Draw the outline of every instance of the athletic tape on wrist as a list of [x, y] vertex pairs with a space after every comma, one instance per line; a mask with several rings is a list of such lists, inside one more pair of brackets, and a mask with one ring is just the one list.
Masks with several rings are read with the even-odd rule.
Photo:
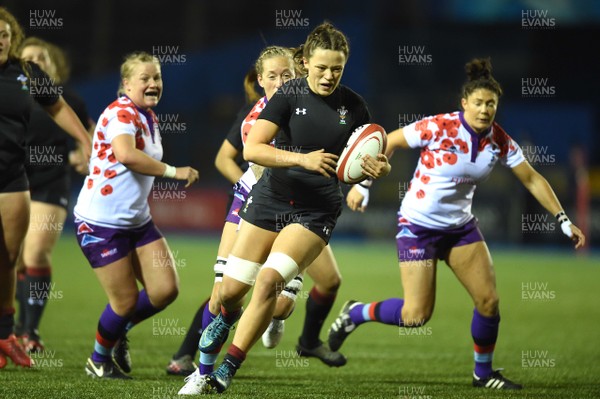
[[564, 211], [559, 211], [555, 216], [559, 223], [562, 223], [569, 220], [569, 219]]
[[166, 167], [162, 177], [167, 178], [175, 178], [176, 174], [176, 167], [169, 165], [165, 163], [165, 165]]
[[356, 188], [360, 195], [361, 194], [363, 197], [363, 199], [360, 206], [363, 207], [363, 208], [368, 206], [370, 194], [369, 196], [369, 189], [364, 187], [360, 185], [356, 185]]
[[370, 178], [367, 178], [358, 184], [358, 186], [362, 187], [366, 189], [368, 189], [372, 186], [373, 182], [374, 181]]
[[356, 186], [357, 191], [362, 195], [365, 197], [369, 195], [369, 188], [363, 186], [359, 184], [359, 185]]
[[566, 220], [561, 223], [561, 229], [564, 234], [570, 238], [574, 235], [573, 234], [571, 227], [572, 223], [568, 219]]

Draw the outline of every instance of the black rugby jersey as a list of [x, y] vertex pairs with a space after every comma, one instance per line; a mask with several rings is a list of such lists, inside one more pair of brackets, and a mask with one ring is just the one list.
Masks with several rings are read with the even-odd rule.
[[[27, 133], [26, 171], [32, 189], [53, 181], [62, 177], [69, 172], [68, 152], [70, 148], [75, 148], [76, 144], [73, 138], [55, 123], [48, 113], [38, 104], [34, 104]], [[78, 117], [87, 131], [90, 126], [89, 117], [84, 101], [73, 91], [67, 87], [61, 87], [62, 91], [62, 96]]]
[[240, 110], [236, 116], [235, 122], [232, 125], [226, 137], [227, 141], [229, 141], [239, 152], [243, 152], [243, 146], [241, 132], [241, 126], [244, 120], [248, 114], [254, 106], [254, 104], [245, 104]]
[[248, 114], [254, 106], [254, 104], [245, 104], [240, 110], [237, 115], [235, 121], [232, 125], [225, 139], [237, 150], [239, 154], [236, 158], [236, 162], [240, 168], [244, 171], [248, 169], [248, 163], [244, 161], [242, 154], [243, 152], [243, 145], [241, 131], [241, 126], [244, 120]]
[[58, 92], [47, 75], [36, 65], [30, 62], [26, 64], [27, 74], [20, 63], [14, 60], [10, 60], [0, 67], [0, 181], [7, 181], [24, 172], [24, 165], [26, 157], [26, 134], [35, 99], [42, 106], [49, 106], [55, 104], [59, 98]]
[[[287, 81], [271, 99], [258, 118], [268, 120], [279, 126], [280, 130], [276, 137], [276, 147], [283, 150], [299, 153], [308, 153], [323, 148], [325, 152], [340, 155], [350, 135], [357, 127], [370, 121], [370, 114], [363, 98], [349, 88], [340, 84], [332, 94], [326, 97], [320, 96], [311, 91], [305, 78]], [[301, 167], [269, 168], [265, 174], [275, 191], [291, 200], [302, 199], [308, 202], [322, 201], [324, 196], [334, 195], [341, 198], [338, 179], [335, 174], [329, 178]]]

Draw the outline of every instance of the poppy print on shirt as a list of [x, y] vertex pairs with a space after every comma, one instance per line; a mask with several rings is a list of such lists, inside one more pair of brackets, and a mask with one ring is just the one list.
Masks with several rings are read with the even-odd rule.
[[100, 117], [93, 138], [93, 148], [87, 181], [80, 193], [75, 210], [76, 216], [93, 223], [105, 226], [137, 226], [150, 220], [148, 198], [155, 177], [133, 172], [118, 161], [112, 149], [112, 143], [115, 137], [122, 135], [128, 135], [133, 137], [135, 148], [158, 160], [162, 158], [162, 144], [156, 116], [152, 110], [141, 110], [128, 97], [121, 97], [108, 106]]
[[246, 144], [245, 143], [248, 135], [252, 127], [255, 123], [259, 116], [266, 106], [267, 102], [266, 96], [258, 100], [241, 124], [241, 129], [242, 143]]
[[514, 140], [495, 122], [487, 132], [478, 135], [465, 123], [460, 111], [449, 114], [441, 114], [425, 118], [403, 128], [404, 135], [410, 148], [421, 148], [421, 153], [415, 173], [401, 206], [401, 214], [412, 222], [430, 228], [441, 229], [457, 227], [465, 224], [472, 218], [471, 209], [472, 199], [477, 183], [485, 180], [497, 162], [511, 168], [516, 166], [525, 160], [520, 148]]

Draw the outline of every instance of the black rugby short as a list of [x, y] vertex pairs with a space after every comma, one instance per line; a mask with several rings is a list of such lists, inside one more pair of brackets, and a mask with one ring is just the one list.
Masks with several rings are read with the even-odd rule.
[[26, 174], [23, 169], [23, 173], [19, 173], [15, 176], [12, 176], [6, 179], [2, 179], [0, 182], [0, 193], [5, 193], [29, 191], [29, 182]]
[[342, 209], [341, 198], [330, 201], [323, 201], [321, 206], [315, 205], [314, 197], [311, 201], [304, 201], [300, 199], [285, 199], [273, 192], [263, 178], [252, 189], [245, 204], [239, 212], [239, 216], [246, 221], [258, 227], [275, 232], [279, 232], [288, 225], [295, 224], [316, 234], [328, 244]]
[[70, 178], [68, 174], [64, 174], [64, 175], [50, 181], [31, 186], [31, 200], [63, 207], [68, 210], [68, 206], [70, 194]]

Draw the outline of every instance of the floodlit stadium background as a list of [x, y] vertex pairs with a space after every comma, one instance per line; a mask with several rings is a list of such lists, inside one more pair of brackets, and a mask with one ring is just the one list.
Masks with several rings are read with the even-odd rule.
[[[350, 40], [351, 54], [342, 82], [366, 97], [374, 120], [389, 131], [427, 115], [457, 110], [459, 89], [464, 80], [463, 64], [474, 56], [491, 56], [495, 74], [505, 91], [496, 120], [523, 146], [531, 163], [550, 181], [572, 220], [586, 230], [593, 246], [600, 243], [600, 148], [600, 140], [597, 129], [600, 114], [597, 75], [600, 65], [592, 40], [600, 35], [600, 3], [591, 0], [569, 1], [494, 1], [477, 2], [465, 0], [381, 1], [277, 1], [243, 2], [186, 0], [169, 2], [100, 0], [83, 2], [62, 0], [49, 1], [5, 0], [4, 5], [16, 15], [28, 34], [38, 36], [64, 47], [72, 60], [72, 85], [83, 97], [94, 120], [114, 98], [118, 82], [118, 69], [124, 55], [137, 49], [151, 52], [163, 59], [164, 95], [157, 110], [163, 129], [166, 162], [177, 165], [190, 164], [201, 171], [201, 180], [192, 191], [179, 184], [158, 180], [150, 199], [155, 219], [163, 229], [213, 234], [221, 228], [229, 184], [217, 173], [213, 165], [214, 156], [244, 101], [242, 79], [261, 49], [268, 44], [299, 46], [312, 28], [327, 18], [346, 33]], [[533, 243], [569, 246], [552, 216], [541, 209], [507, 169], [498, 166], [489, 181], [477, 188], [474, 211], [489, 242], [504, 244]], [[392, 175], [374, 185], [370, 209], [364, 216], [345, 210], [336, 232], [340, 236], [392, 239], [395, 232], [395, 213], [415, 167], [418, 151], [395, 154]], [[76, 178], [73, 192], [75, 196], [82, 178]]]

